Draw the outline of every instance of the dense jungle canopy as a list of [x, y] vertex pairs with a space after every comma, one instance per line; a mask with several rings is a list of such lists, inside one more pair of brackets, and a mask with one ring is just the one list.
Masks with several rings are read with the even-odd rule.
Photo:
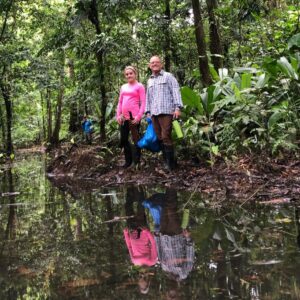
[[149, 75], [148, 62], [151, 55], [158, 54], [164, 59], [165, 69], [171, 71], [180, 83], [184, 106], [182, 119], [185, 138], [180, 146], [189, 148], [191, 154], [208, 156], [212, 162], [216, 156], [228, 156], [245, 152], [266, 152], [271, 155], [278, 155], [284, 152], [297, 153], [299, 146], [300, 122], [300, 4], [298, 0], [205, 0], [159, 0], [118, 0], [0, 0], [0, 144], [1, 156], [12, 155], [16, 148], [37, 144], [58, 145], [61, 140], [79, 142], [82, 138], [80, 122], [84, 114], [88, 114], [93, 121], [95, 132], [95, 142], [112, 144], [118, 138], [118, 126], [115, 120], [115, 112], [120, 86], [124, 81], [123, 70], [126, 65], [135, 65], [139, 71], [139, 80], [145, 84]]

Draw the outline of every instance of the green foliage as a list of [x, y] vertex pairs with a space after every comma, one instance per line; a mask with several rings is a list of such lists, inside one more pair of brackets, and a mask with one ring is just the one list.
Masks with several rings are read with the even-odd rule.
[[294, 47], [299, 49], [300, 47], [300, 33], [296, 34], [289, 39], [288, 44], [288, 48], [289, 50]]
[[[275, 154], [284, 149], [296, 151], [299, 139], [299, 36], [297, 32], [299, 9], [293, 2], [279, 1], [274, 7], [267, 1], [236, 1], [228, 0], [220, 2], [216, 13], [224, 46], [224, 67], [215, 71], [210, 61], [210, 72], [215, 84], [203, 89], [199, 72], [194, 30], [190, 15], [191, 3], [187, 1], [170, 1], [170, 19], [166, 18], [165, 2], [156, 0], [147, 1], [88, 1], [31, 0], [27, 1], [1, 1], [0, 8], [5, 13], [0, 16], [0, 83], [8, 92], [13, 104], [12, 133], [14, 143], [17, 147], [46, 142], [51, 119], [53, 132], [60, 90], [63, 90], [60, 138], [77, 139], [81, 132], [68, 133], [71, 115], [75, 114], [74, 121], [78, 129], [83, 114], [88, 113], [93, 119], [96, 133], [100, 130], [99, 121], [105, 119], [107, 137], [115, 142], [118, 138], [118, 126], [114, 119], [119, 90], [124, 81], [123, 74], [124, 65], [133, 64], [139, 68], [139, 81], [146, 83], [149, 73], [147, 65], [150, 56], [154, 54], [164, 56], [169, 53], [171, 60], [171, 71], [178, 78], [185, 109], [183, 113], [185, 139], [182, 145], [190, 147], [197, 156], [204, 155], [213, 163], [216, 156], [247, 151], [267, 150]], [[2, 148], [5, 148], [5, 138], [7, 129], [6, 108], [2, 91], [0, 97], [0, 123]], [[209, 24], [206, 12], [206, 7], [203, 2], [203, 20], [207, 41]], [[107, 106], [104, 113], [102, 104], [101, 84], [106, 90]], [[104, 64], [99, 68], [99, 52]], [[104, 77], [104, 83], [99, 81], [100, 72]], [[95, 15], [98, 11], [98, 21]]]
[[[299, 149], [298, 142], [300, 130], [299, 121], [300, 104], [299, 91], [299, 58], [297, 54], [289, 58], [283, 57], [277, 60], [267, 58], [264, 64], [265, 70], [257, 68], [235, 68], [234, 76], [229, 76], [226, 69], [220, 70], [219, 75], [220, 80], [209, 87], [201, 94], [202, 105], [206, 115], [200, 114], [187, 118], [184, 125], [185, 135], [191, 148], [198, 147], [208, 152], [212, 157], [224, 153], [231, 154], [246, 151], [269, 151], [274, 154], [281, 150], [295, 151]], [[185, 101], [186, 109], [189, 112], [191, 107], [195, 107], [197, 97], [193, 94], [194, 101]], [[192, 94], [185, 86], [182, 96], [186, 97], [187, 91]]]
[[187, 86], [185, 86], [181, 88], [181, 93], [183, 104], [187, 106], [189, 108], [193, 109], [193, 108], [197, 109], [198, 113], [201, 115], [202, 115], [204, 111], [199, 95]]

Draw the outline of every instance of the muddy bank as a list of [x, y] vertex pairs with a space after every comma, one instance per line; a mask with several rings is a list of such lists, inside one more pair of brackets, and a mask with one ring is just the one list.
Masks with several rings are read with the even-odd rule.
[[123, 169], [122, 164], [124, 163], [123, 156], [120, 152], [112, 153], [108, 148], [97, 146], [70, 146], [59, 150], [53, 157], [47, 168], [48, 176], [53, 183], [63, 188], [72, 187], [73, 193], [78, 189], [86, 189], [115, 186], [123, 184], [150, 185], [160, 185], [171, 186], [178, 189], [204, 193], [217, 203], [230, 200], [236, 201], [242, 204], [251, 201], [257, 200], [266, 203], [282, 203], [300, 200], [300, 162], [294, 158], [272, 159], [264, 156], [254, 157], [241, 157], [233, 161], [227, 162], [220, 160], [212, 167], [205, 162], [196, 163], [188, 160], [179, 160], [179, 166], [173, 173], [169, 173], [162, 167], [160, 154], [144, 153], [140, 168]]

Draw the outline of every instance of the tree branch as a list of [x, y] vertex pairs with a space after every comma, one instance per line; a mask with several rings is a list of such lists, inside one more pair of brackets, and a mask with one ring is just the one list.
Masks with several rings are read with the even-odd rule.
[[13, 3], [14, 0], [11, 0], [9, 4], [5, 13], [5, 17], [1, 32], [0, 39], [0, 41], [1, 43], [5, 32], [6, 27], [9, 14], [10, 11], [12, 7]]

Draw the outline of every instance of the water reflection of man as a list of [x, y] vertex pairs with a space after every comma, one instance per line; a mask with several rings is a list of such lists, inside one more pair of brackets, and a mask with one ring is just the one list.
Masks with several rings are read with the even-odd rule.
[[[195, 254], [194, 251], [194, 243], [189, 232], [186, 228], [182, 228], [181, 223], [182, 223], [179, 216], [177, 206], [177, 192], [173, 189], [167, 189], [164, 198], [159, 227], [159, 229], [156, 223], [156, 227], [155, 238], [158, 256], [163, 271], [167, 272], [169, 278], [173, 278], [177, 281], [181, 281], [187, 278], [193, 267]], [[150, 208], [154, 206], [159, 207], [158, 202], [156, 205], [146, 204], [144, 201], [144, 205]], [[157, 220], [157, 216], [152, 218]], [[160, 208], [155, 210], [159, 212]], [[151, 214], [153, 215], [151, 209], [150, 210]]]
[[[139, 191], [136, 187], [128, 187], [126, 197], [125, 211], [127, 216], [134, 216], [127, 220], [127, 228], [124, 229], [124, 236], [125, 240], [130, 256], [131, 260], [134, 265], [145, 266], [152, 266], [156, 264], [157, 260], [157, 251], [154, 238], [149, 229], [147, 224], [145, 212], [142, 202], [144, 195], [143, 191]], [[134, 212], [133, 205], [134, 202], [137, 202], [137, 208], [136, 213]]]
[[300, 249], [300, 218], [299, 209], [300, 208], [296, 207], [295, 212], [295, 216], [297, 228], [297, 243]]

